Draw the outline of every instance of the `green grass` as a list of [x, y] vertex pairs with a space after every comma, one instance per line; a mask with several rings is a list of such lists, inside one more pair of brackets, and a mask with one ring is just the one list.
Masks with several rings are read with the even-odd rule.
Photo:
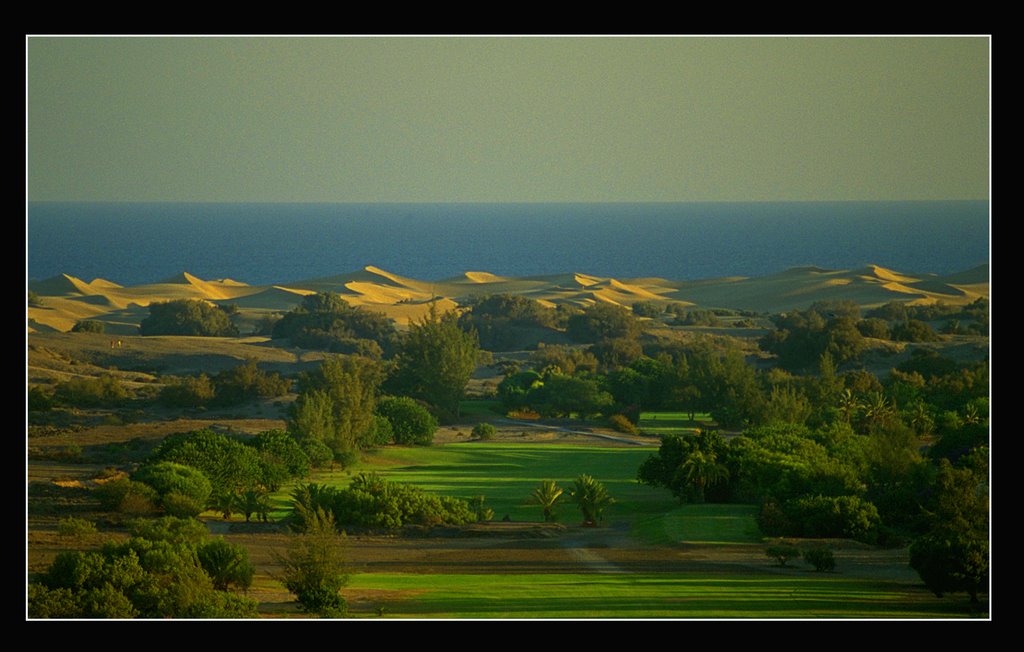
[[[533, 489], [544, 479], [556, 480], [566, 491], [566, 497], [574, 479], [585, 472], [605, 484], [616, 503], [605, 511], [608, 522], [631, 521], [638, 516], [656, 514], [672, 507], [674, 500], [667, 491], [638, 484], [635, 478], [639, 464], [651, 454], [652, 450], [547, 444], [459, 443], [429, 447], [389, 447], [364, 455], [363, 459], [350, 473], [341, 471], [317, 474], [313, 481], [336, 486], [347, 486], [354, 474], [364, 471], [374, 471], [392, 480], [413, 484], [431, 492], [467, 499], [484, 494], [487, 505], [495, 510], [495, 518], [500, 519], [507, 513], [513, 521], [542, 521], [540, 509], [527, 503]], [[578, 517], [576, 508], [567, 502], [558, 509], [562, 522], [575, 523]]]
[[642, 432], [651, 435], [659, 435], [693, 433], [696, 429], [705, 427], [713, 421], [708, 413], [695, 413], [695, 421], [690, 421], [689, 413], [681, 412], [658, 411], [656, 412], [642, 412], [638, 424]]
[[757, 506], [751, 505], [723, 504], [687, 504], [678, 505], [663, 512], [637, 521], [634, 525], [635, 532], [645, 543], [667, 545], [681, 542], [694, 543], [758, 543], [763, 539], [756, 523]]
[[966, 612], [962, 601], [937, 599], [922, 588], [901, 587], [878, 581], [811, 574], [772, 576], [739, 573], [719, 574], [465, 574], [435, 575], [375, 573], [352, 576], [348, 589], [372, 589], [385, 592], [371, 608], [383, 607], [386, 616], [424, 618], [873, 618], [914, 618], [963, 617]]

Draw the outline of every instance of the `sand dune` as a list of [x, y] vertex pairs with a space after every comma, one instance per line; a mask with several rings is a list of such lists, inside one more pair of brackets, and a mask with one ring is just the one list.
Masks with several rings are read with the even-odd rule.
[[988, 265], [945, 276], [907, 274], [873, 265], [853, 270], [829, 270], [816, 267], [799, 267], [758, 278], [738, 277], [681, 281], [658, 278], [613, 279], [582, 273], [571, 273], [513, 278], [477, 271], [438, 281], [424, 281], [408, 278], [371, 266], [345, 274], [282, 284], [254, 286], [230, 279], [204, 280], [186, 272], [157, 283], [126, 287], [101, 279], [88, 283], [67, 274], [27, 284], [43, 298], [43, 306], [28, 307], [27, 329], [67, 331], [80, 319], [95, 319], [107, 323], [113, 332], [128, 333], [148, 314], [147, 306], [152, 302], [179, 299], [202, 299], [223, 304], [232, 303], [251, 316], [291, 310], [308, 294], [321, 291], [336, 291], [350, 304], [381, 312], [403, 325], [426, 314], [433, 299], [441, 310], [454, 309], [475, 297], [491, 294], [514, 294], [528, 297], [550, 307], [562, 304], [585, 306], [600, 302], [628, 307], [643, 301], [774, 312], [806, 307], [820, 300], [851, 300], [867, 308], [895, 300], [923, 303], [941, 301], [962, 306], [988, 294]]

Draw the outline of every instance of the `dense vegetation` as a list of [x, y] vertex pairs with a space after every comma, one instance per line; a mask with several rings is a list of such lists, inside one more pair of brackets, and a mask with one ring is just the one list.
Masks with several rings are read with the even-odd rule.
[[107, 543], [97, 552], [61, 552], [38, 582], [30, 583], [28, 594], [28, 614], [34, 618], [242, 618], [257, 616], [256, 601], [238, 594], [232, 588], [247, 589], [254, 573], [245, 548], [217, 539], [210, 539], [205, 527], [195, 520], [167, 517], [159, 521], [137, 524], [132, 537], [124, 543]]
[[140, 324], [140, 334], [145, 336], [168, 335], [189, 336], [234, 337], [239, 336], [239, 330], [232, 322], [226, 311], [220, 309], [205, 301], [197, 300], [181, 299], [167, 302], [155, 302], [149, 305], [149, 315]]
[[305, 297], [301, 304], [274, 324], [271, 336], [275, 339], [288, 338], [293, 345], [304, 348], [325, 350], [336, 353], [376, 356], [392, 356], [396, 350], [398, 338], [393, 322], [382, 314], [351, 305], [334, 292], [322, 292]]
[[[942, 343], [988, 328], [987, 301], [960, 308], [890, 304], [861, 316], [859, 306], [827, 301], [771, 318], [775, 327], [754, 346], [688, 329], [682, 338], [665, 337], [665, 310], [653, 302], [635, 304], [632, 311], [608, 304], [555, 310], [523, 297], [500, 295], [477, 299], [460, 314], [431, 312], [401, 335], [382, 315], [351, 307], [335, 293], [312, 295], [273, 326], [273, 337], [298, 346], [335, 352], [294, 383], [298, 397], [288, 410], [287, 430], [240, 437], [207, 430], [169, 436], [128, 476], [105, 482], [91, 494], [118, 524], [129, 515], [161, 515], [163, 525], [138, 526], [130, 542], [62, 556], [30, 590], [30, 612], [41, 617], [253, 615], [253, 605], [230, 590], [246, 588], [246, 559], [223, 542], [188, 539], [172, 517], [193, 517], [205, 510], [267, 521], [271, 495], [320, 467], [355, 465], [360, 452], [387, 445], [430, 445], [440, 422], [456, 421], [471, 376], [488, 350], [533, 348], [529, 355], [508, 353], [494, 403], [512, 416], [585, 419], [633, 435], [642, 434], [641, 412], [670, 411], [689, 415], [690, 434], [663, 435], [659, 450], [636, 470], [640, 482], [665, 490], [681, 503], [754, 505], [761, 534], [780, 537], [845, 538], [880, 545], [910, 545], [910, 562], [936, 596], [961, 591], [976, 601], [988, 581], [989, 362], [946, 357]], [[308, 612], [340, 616], [346, 609], [338, 591], [347, 579], [337, 549], [337, 529], [459, 525], [493, 517], [482, 496], [471, 502], [434, 494], [371, 474], [358, 474], [345, 489], [308, 482], [292, 491], [292, 525], [303, 535], [282, 559], [286, 585]], [[294, 384], [250, 361], [211, 376], [165, 377], [162, 391], [129, 390], [116, 376], [78, 377], [29, 390], [28, 409], [41, 419], [60, 406], [117, 410], [146, 395], [169, 407], [216, 407], [285, 395]], [[536, 505], [536, 518], [554, 522], [560, 502], [574, 501], [585, 526], [598, 526], [612, 499], [604, 485], [585, 474], [564, 489], [548, 479], [520, 498]], [[142, 334], [231, 335], [230, 312], [199, 301], [152, 305]], [[680, 324], [714, 326], [734, 316], [670, 305]], [[803, 547], [804, 560], [822, 572], [836, 567], [830, 549]], [[875, 374], [881, 356], [864, 353], [883, 345], [886, 356], [902, 350], [886, 374]], [[477, 422], [471, 436], [478, 441], [494, 438], [494, 426]], [[779, 545], [774, 558], [785, 561], [801, 555]], [[166, 588], [177, 581], [186, 597]], [[315, 558], [327, 560], [315, 569], [306, 563]], [[948, 320], [939, 333], [929, 322]]]

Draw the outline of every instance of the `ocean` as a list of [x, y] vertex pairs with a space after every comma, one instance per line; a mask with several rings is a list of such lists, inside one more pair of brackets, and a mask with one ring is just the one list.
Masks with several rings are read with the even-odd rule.
[[640, 203], [636, 204], [292, 204], [196, 203], [30, 203], [27, 212], [27, 275], [40, 280], [64, 273], [89, 281], [100, 277], [126, 286], [154, 282], [185, 271], [204, 279], [231, 279], [255, 285], [303, 280], [350, 272], [371, 265], [405, 276], [425, 280], [440, 280], [474, 270], [506, 276], [524, 276], [571, 272], [618, 278], [659, 277], [675, 280], [767, 275], [802, 265], [844, 270], [874, 264], [904, 272], [946, 274], [965, 270], [989, 261], [989, 205], [987, 201], [905, 202]]

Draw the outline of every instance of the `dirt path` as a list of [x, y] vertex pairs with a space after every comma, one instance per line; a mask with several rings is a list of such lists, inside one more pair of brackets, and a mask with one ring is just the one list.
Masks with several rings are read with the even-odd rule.
[[572, 536], [562, 540], [562, 544], [572, 559], [592, 572], [607, 574], [624, 574], [628, 572], [621, 567], [607, 560], [600, 552], [601, 548], [606, 549], [613, 547], [631, 547], [633, 543], [629, 535], [630, 528], [628, 522], [619, 522], [608, 528], [597, 528], [586, 530], [580, 530]]

